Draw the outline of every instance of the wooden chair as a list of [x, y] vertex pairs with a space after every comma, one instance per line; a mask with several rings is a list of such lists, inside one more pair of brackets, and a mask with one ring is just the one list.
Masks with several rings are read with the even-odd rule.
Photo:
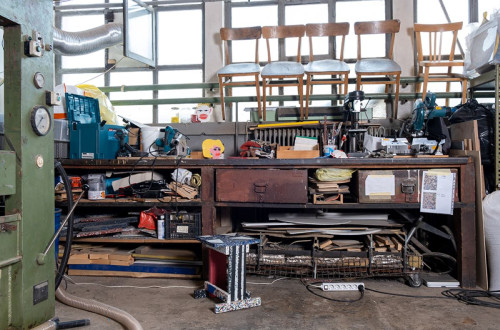
[[[428, 82], [446, 82], [446, 92], [450, 92], [450, 82], [457, 81], [462, 83], [462, 103], [466, 103], [467, 85], [467, 78], [461, 74], [452, 73], [453, 67], [463, 67], [464, 63], [463, 61], [454, 60], [455, 50], [458, 32], [463, 26], [463, 22], [457, 22], [445, 24], [414, 24], [414, 29], [416, 37], [416, 41], [418, 60], [418, 77], [424, 77], [422, 93], [422, 100], [425, 100]], [[451, 38], [450, 51], [448, 55], [443, 55], [443, 38], [447, 35]], [[424, 53], [423, 48], [422, 37], [428, 38], [429, 44], [429, 51]], [[448, 72], [430, 72], [430, 68], [446, 68]], [[419, 93], [421, 84], [419, 82], [415, 88]], [[446, 99], [446, 105], [449, 105], [449, 99]]]
[[[308, 119], [309, 109], [309, 97], [313, 90], [313, 85], [323, 85], [327, 84], [332, 85], [339, 85], [339, 94], [343, 94], [342, 90], [342, 86], [344, 86], [344, 93], [347, 93], [348, 87], [348, 77], [350, 70], [348, 65], [343, 60], [345, 37], [349, 32], [349, 23], [326, 23], [322, 24], [306, 24], [306, 36], [308, 36], [310, 49], [309, 62], [305, 67], [306, 81], [306, 105], [305, 118]], [[341, 36], [341, 44], [339, 60], [333, 59], [329, 59], [314, 61], [313, 45], [313, 37], [323, 37], [325, 36], [332, 37]], [[315, 80], [313, 77], [319, 75], [338, 76], [338, 78], [328, 79], [319, 79]]]
[[[268, 57], [268, 62], [262, 70], [261, 74], [263, 85], [263, 120], [266, 121], [266, 87], [269, 87], [270, 95], [272, 95], [271, 87], [297, 86], [298, 90], [300, 106], [300, 120], [303, 120], [303, 84], [304, 68], [301, 62], [301, 40], [305, 33], [305, 25], [290, 25], [288, 26], [268, 26], [262, 27], [262, 37], [266, 40]], [[298, 45], [296, 61], [281, 61], [271, 62], [271, 58], [270, 39], [298, 38]]]
[[[260, 68], [258, 54], [259, 39], [261, 38], [261, 27], [250, 27], [246, 28], [220, 28], [220, 36], [224, 43], [225, 55], [225, 66], [218, 71], [219, 86], [221, 102], [222, 116], [223, 120], [225, 120], [224, 88], [229, 87], [228, 91], [228, 95], [231, 96], [231, 87], [239, 85], [242, 86], [255, 86], [256, 89], [259, 119], [262, 117], [261, 109], [259, 80]], [[232, 63], [228, 45], [228, 40], [255, 40], [255, 63]], [[254, 81], [233, 81], [233, 78], [239, 76], [254, 76]]]
[[[385, 84], [385, 93], [389, 93], [389, 86], [395, 85], [394, 113], [392, 117], [397, 118], [397, 114], [399, 97], [399, 89], [401, 70], [400, 65], [393, 61], [393, 53], [395, 34], [399, 32], [400, 24], [400, 20], [388, 20], [384, 21], [356, 22], [354, 27], [355, 33], [358, 37], [357, 62], [355, 66], [356, 78], [356, 89], [360, 90], [362, 84]], [[391, 34], [391, 39], [389, 49], [388, 56], [383, 58], [370, 58], [362, 59], [361, 52], [361, 36], [368, 34]], [[367, 81], [362, 81], [362, 76], [384, 76], [379, 79], [377, 78]]]

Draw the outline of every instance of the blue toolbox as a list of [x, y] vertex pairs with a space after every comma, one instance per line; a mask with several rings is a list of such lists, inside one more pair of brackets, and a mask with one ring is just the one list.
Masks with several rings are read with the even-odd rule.
[[98, 100], [93, 98], [80, 95], [65, 93], [69, 125], [70, 149], [69, 155], [71, 159], [115, 159], [122, 143], [128, 143], [128, 132], [123, 126], [115, 125], [109, 125], [101, 121], [99, 106]]

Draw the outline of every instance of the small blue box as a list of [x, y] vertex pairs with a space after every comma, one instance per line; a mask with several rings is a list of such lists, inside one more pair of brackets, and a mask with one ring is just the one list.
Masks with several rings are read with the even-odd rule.
[[104, 123], [101, 124], [101, 120], [98, 100], [93, 98], [79, 95], [66, 93], [66, 105], [68, 114], [70, 142], [70, 153], [69, 155], [71, 159], [115, 159], [118, 151], [120, 150], [120, 139], [117, 133], [119, 131], [123, 132], [124, 142], [128, 144], [128, 134], [123, 126], [115, 125], [108, 125]]

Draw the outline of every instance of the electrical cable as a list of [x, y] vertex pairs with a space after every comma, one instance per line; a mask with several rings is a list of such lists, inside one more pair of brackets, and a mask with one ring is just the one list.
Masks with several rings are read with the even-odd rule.
[[257, 285], [271, 285], [278, 281], [286, 279], [290, 279], [292, 278], [283, 277], [281, 278], [276, 279], [271, 282], [247, 282], [249, 281], [245, 282], [248, 284]]
[[[65, 269], [67, 265], [69, 259], [71, 248], [72, 241], [73, 237], [73, 230], [74, 218], [72, 213], [67, 222], [66, 240], [64, 252], [60, 263], [57, 267], [57, 255], [56, 258], [56, 270], [55, 289], [57, 290], [64, 276]], [[67, 196], [67, 204], [68, 210], [71, 210], [73, 206], [72, 189], [69, 178], [62, 165], [58, 160], [55, 160], [54, 167], [55, 171], [58, 172], [62, 179], [65, 189]]]
[[444, 299], [447, 297], [435, 296], [427, 296], [413, 295], [394, 293], [388, 292], [372, 289], [365, 287], [365, 290], [381, 294], [396, 296], [402, 297], [413, 298], [417, 298], [436, 299]]
[[86, 282], [76, 282], [70, 277], [66, 275], [65, 276], [65, 280], [66, 280], [73, 284], [78, 285], [91, 285], [109, 288], [126, 288], [147, 289], [151, 288], [160, 289], [180, 288], [193, 289], [198, 289], [202, 286], [191, 287], [193, 286], [161, 286], [157, 285], [149, 286], [143, 286], [121, 285], [106, 285], [98, 283]]
[[300, 282], [305, 285], [306, 289], [311, 293], [317, 296], [327, 300], [335, 302], [352, 303], [356, 302], [361, 300], [364, 296], [365, 289], [363, 285], [359, 285], [358, 288], [360, 295], [358, 298], [354, 299], [337, 299], [325, 296], [313, 291], [312, 287], [313, 288], [320, 289], [320, 287], [315, 284], [319, 284], [322, 282], [315, 282], [308, 284], [307, 284], [302, 281]]
[[107, 73], [116, 67], [125, 57], [126, 56], [124, 56], [114, 64], [111, 67], [105, 71], [83, 82], [76, 85], [76, 86], [85, 84], [86, 83], [103, 75]]
[[[473, 290], [459, 289], [450, 289], [442, 292], [442, 295], [446, 298], [452, 298], [456, 299], [460, 302], [464, 303], [468, 305], [473, 305], [485, 307], [500, 308], [500, 290], [494, 291]], [[480, 299], [481, 298], [490, 298], [499, 302], [491, 302]]]

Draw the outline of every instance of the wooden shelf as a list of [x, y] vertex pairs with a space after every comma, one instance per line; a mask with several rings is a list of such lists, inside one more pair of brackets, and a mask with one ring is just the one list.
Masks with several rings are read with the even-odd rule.
[[[216, 202], [215, 207], [231, 207], [254, 208], [285, 208], [308, 209], [374, 209], [420, 209], [420, 203], [372, 203], [354, 203], [332, 204], [314, 204], [310, 203], [304, 204], [276, 203], [254, 203], [232, 202]], [[456, 202], [453, 207], [455, 208], [471, 207], [474, 203], [468, 203]]]
[[[148, 198], [139, 200], [135, 200], [131, 198], [124, 198], [122, 199], [111, 199], [95, 200], [81, 199], [77, 207], [150, 207], [154, 205], [159, 205], [176, 204], [184, 206], [201, 206], [201, 202], [200, 199], [196, 199], [190, 200], [181, 199], [169, 201], [162, 201], [156, 198]], [[56, 202], [56, 205], [61, 206], [65, 206], [68, 204], [65, 202]]]
[[[129, 243], [138, 244], [191, 244], [200, 243], [200, 241], [193, 239], [154, 239], [156, 238], [133, 239], [129, 238], [129, 239], [116, 238], [108, 237], [110, 238], [102, 237], [97, 237], [93, 238], [74, 238], [72, 243], [122, 243], [131, 244]], [[65, 237], [61, 237], [59, 242], [64, 242], [66, 241]]]

